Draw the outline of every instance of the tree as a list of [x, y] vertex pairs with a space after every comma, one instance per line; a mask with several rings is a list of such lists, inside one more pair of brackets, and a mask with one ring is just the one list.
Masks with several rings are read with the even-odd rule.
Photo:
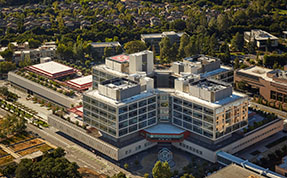
[[149, 178], [149, 174], [147, 173], [145, 173], [144, 176], [144, 178]]
[[234, 63], [234, 69], [238, 69], [240, 66], [239, 62], [239, 58], [235, 58]]
[[231, 46], [237, 51], [242, 51], [244, 43], [243, 35], [241, 35], [238, 31], [233, 37], [231, 41]]
[[13, 57], [13, 51], [10, 49], [6, 49], [6, 50], [0, 53], [1, 56], [7, 61], [12, 61]]
[[141, 41], [137, 40], [133, 41], [131, 41], [126, 43], [124, 46], [125, 52], [129, 54], [130, 54], [142, 51], [147, 49], [147, 47], [145, 43]]
[[223, 14], [220, 14], [217, 19], [217, 24], [218, 30], [222, 33], [226, 33], [228, 30], [230, 26], [230, 22], [227, 15]]
[[29, 46], [31, 48], [38, 48], [41, 44], [42, 43], [38, 40], [36, 40], [32, 38], [28, 40]]
[[161, 62], [165, 63], [169, 63], [170, 62], [174, 59], [175, 59], [175, 58], [177, 54], [177, 49], [176, 44], [174, 44], [172, 45], [169, 38], [168, 37], [164, 37], [166, 38], [163, 38], [159, 44], [160, 46], [160, 56]]
[[184, 49], [188, 44], [189, 42], [189, 36], [187, 34], [183, 34], [180, 39], [180, 46], [179, 46], [177, 58], [180, 59], [186, 57], [186, 55]]
[[172, 173], [168, 164], [168, 162], [166, 162], [162, 163], [161, 161], [157, 161], [154, 166], [152, 170], [152, 174], [154, 178], [171, 178], [172, 174]]
[[0, 62], [0, 72], [1, 74], [5, 73], [9, 73], [8, 72], [16, 69], [16, 64], [8, 61], [2, 61], [4, 62]]
[[[56, 155], [58, 154], [50, 153], [45, 153], [41, 161], [36, 162], [32, 162], [32, 160], [26, 159], [21, 160], [15, 171], [16, 178], [31, 178], [48, 177], [55, 178], [59, 177], [80, 178], [82, 177], [78, 171], [79, 166], [75, 163], [71, 163], [65, 158], [64, 158], [62, 154]], [[125, 177], [120, 177], [123, 178]]]
[[124, 166], [125, 169], [128, 169], [129, 166], [128, 163], [125, 163]]

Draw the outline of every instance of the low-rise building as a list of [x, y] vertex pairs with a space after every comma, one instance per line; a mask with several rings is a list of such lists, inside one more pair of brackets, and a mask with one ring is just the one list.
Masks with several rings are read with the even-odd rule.
[[267, 32], [262, 30], [256, 29], [257, 30], [253, 30], [244, 32], [244, 40], [249, 43], [250, 42], [254, 42], [258, 48], [267, 47], [267, 46], [270, 41], [270, 47], [277, 47], [278, 45], [278, 41], [279, 39], [275, 36]]
[[177, 33], [173, 31], [169, 31], [171, 32], [166, 32], [155, 34], [141, 34], [141, 41], [146, 42], [144, 43], [148, 44], [146, 45], [151, 47], [151, 49], [154, 48], [156, 53], [159, 54], [160, 50], [160, 48], [159, 44], [162, 39], [166, 37], [168, 37], [170, 40], [171, 44], [177, 43], [179, 46], [181, 36], [187, 33], [181, 33], [183, 32]]
[[121, 51], [122, 49], [122, 47], [120, 43], [118, 42], [94, 42], [92, 43], [91, 44], [92, 48], [95, 50], [98, 58], [102, 58], [104, 55], [105, 49], [108, 48], [111, 50], [111, 54], [115, 54], [118, 52], [116, 51]]
[[250, 91], [251, 93], [256, 94], [261, 96], [269, 102], [272, 101], [279, 101], [283, 103], [287, 103], [287, 89], [286, 91], [287, 83], [287, 72], [279, 69], [274, 70], [256, 66], [254, 66], [244, 69], [236, 70], [234, 73], [234, 82], [237, 86], [238, 88], [240, 84], [245, 86], [246, 90]]

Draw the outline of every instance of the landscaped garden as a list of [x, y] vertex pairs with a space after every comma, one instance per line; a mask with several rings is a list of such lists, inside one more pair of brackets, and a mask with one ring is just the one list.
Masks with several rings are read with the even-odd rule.
[[39, 84], [43, 86], [51, 89], [58, 92], [70, 97], [71, 97], [75, 96], [75, 92], [73, 90], [69, 89], [63, 85], [64, 84], [58, 82], [44, 77], [36, 74], [32, 72], [27, 71], [24, 69], [18, 69], [20, 70], [16, 71], [16, 74], [21, 76], [27, 79]]
[[38, 151], [42, 151], [43, 153], [47, 151], [54, 149], [48, 145], [44, 143], [45, 144], [41, 144], [40, 146], [33, 147], [17, 153], [20, 154], [22, 156], [24, 156], [32, 153]]
[[10, 146], [9, 148], [11, 148], [14, 152], [18, 152], [18, 151], [22, 150], [38, 145], [43, 143], [42, 141], [37, 138], [35, 139], [29, 140], [24, 142], [15, 144]]
[[7, 164], [13, 161], [14, 157], [10, 155], [7, 155], [7, 156], [0, 158], [0, 166], [5, 165], [3, 164]]

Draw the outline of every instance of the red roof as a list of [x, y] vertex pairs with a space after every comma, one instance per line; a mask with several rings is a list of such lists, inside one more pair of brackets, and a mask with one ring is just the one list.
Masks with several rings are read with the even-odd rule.
[[125, 62], [129, 61], [129, 56], [124, 54], [120, 54], [122, 55], [112, 56], [114, 57], [109, 57], [110, 59], [120, 62]]

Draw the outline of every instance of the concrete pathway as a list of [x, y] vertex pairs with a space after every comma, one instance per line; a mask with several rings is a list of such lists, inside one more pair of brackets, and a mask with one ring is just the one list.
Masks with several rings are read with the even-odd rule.
[[2, 144], [0, 144], [0, 146], [3, 150], [11, 155], [15, 158], [16, 158], [16, 159], [21, 157], [22, 156], [16, 153], [11, 149]]

